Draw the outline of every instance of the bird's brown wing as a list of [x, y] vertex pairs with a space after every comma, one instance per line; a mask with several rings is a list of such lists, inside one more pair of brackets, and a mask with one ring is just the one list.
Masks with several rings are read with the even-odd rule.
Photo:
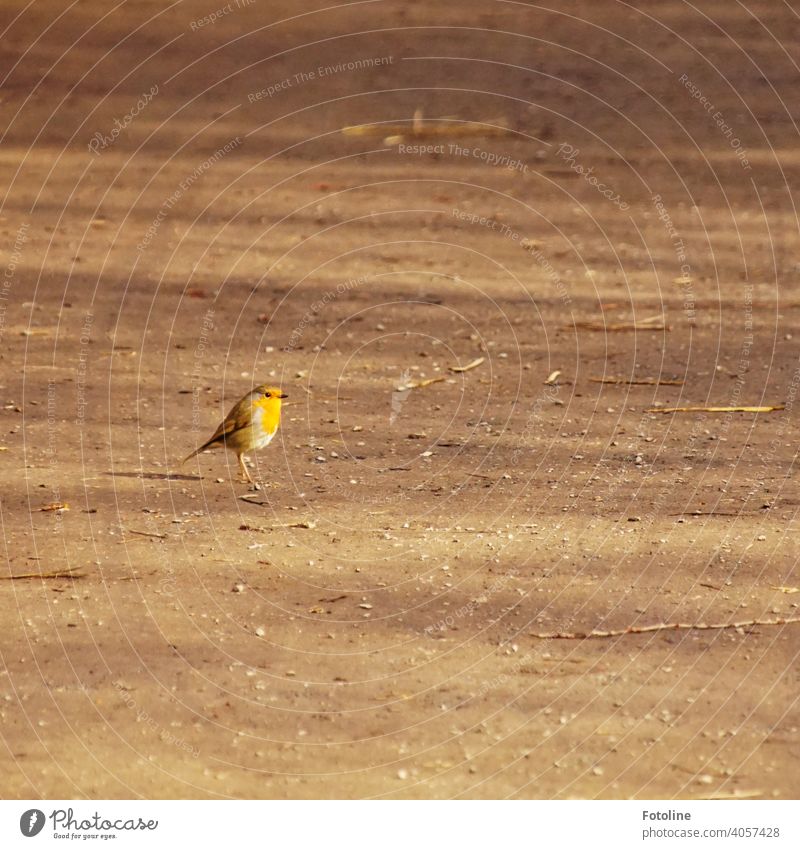
[[238, 402], [225, 419], [218, 427], [210, 439], [186, 457], [182, 462], [185, 462], [194, 456], [215, 444], [224, 442], [225, 439], [237, 431], [247, 426], [251, 422], [250, 411], [250, 403], [248, 398]]

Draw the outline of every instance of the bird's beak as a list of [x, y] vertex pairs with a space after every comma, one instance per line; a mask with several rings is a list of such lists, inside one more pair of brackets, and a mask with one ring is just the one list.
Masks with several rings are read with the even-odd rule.
[[288, 398], [288, 395], [284, 393], [281, 393], [278, 397], [282, 399], [284, 399]]

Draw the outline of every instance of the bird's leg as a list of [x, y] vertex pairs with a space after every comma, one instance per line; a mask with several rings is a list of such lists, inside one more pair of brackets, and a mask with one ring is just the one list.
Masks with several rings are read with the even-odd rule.
[[253, 484], [253, 481], [250, 475], [244, 460], [244, 454], [238, 454], [237, 456], [244, 481]]

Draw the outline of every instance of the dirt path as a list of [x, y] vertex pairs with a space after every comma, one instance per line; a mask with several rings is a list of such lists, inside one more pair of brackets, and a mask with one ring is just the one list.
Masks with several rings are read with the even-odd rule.
[[[800, 23], [787, 5], [762, 3], [632, 4], [574, 2], [553, 14], [515, 4], [365, 3], [298, 16], [294, 3], [243, 3], [212, 21], [213, 4], [129, 2], [108, 15], [105, 4], [14, 3], [2, 11], [3, 196], [0, 289], [2, 575], [76, 568], [77, 579], [0, 580], [0, 725], [5, 797], [451, 797], [618, 798], [797, 797], [799, 626], [666, 632], [584, 641], [536, 640], [530, 632], [799, 616], [797, 558], [798, 226], [793, 194], [798, 178], [795, 47]], [[279, 437], [253, 460], [264, 489], [247, 501], [232, 456], [211, 453], [177, 466], [254, 382], [278, 382], [290, 396]], [[408, 121], [419, 107], [424, 117], [509, 123], [511, 136], [395, 142], [340, 134], [346, 124]], [[652, 413], [657, 405], [781, 405], [785, 410], [759, 414]]]

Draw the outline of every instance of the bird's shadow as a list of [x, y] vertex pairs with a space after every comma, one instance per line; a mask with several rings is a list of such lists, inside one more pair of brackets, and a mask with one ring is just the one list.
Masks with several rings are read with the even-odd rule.
[[105, 472], [107, 476], [127, 478], [135, 478], [147, 480], [188, 481], [203, 481], [202, 477], [198, 475], [190, 475], [178, 473], [161, 473], [140, 471], [138, 472]]

